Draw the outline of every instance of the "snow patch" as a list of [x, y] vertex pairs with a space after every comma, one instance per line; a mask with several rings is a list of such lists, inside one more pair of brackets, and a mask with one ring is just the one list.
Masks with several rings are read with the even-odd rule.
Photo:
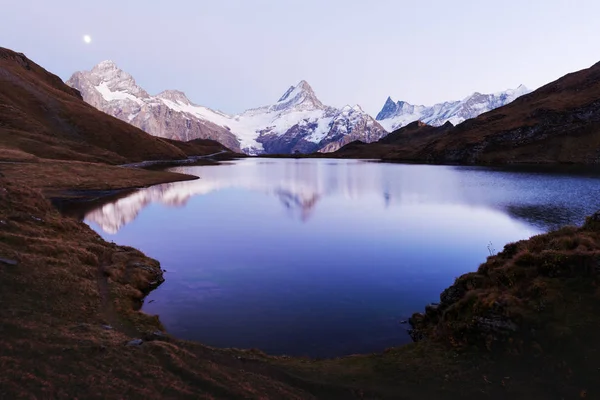
[[142, 106], [144, 103], [142, 100], [133, 95], [123, 91], [112, 91], [108, 86], [107, 82], [103, 82], [95, 88], [102, 96], [107, 102], [122, 100], [127, 100], [132, 101]]

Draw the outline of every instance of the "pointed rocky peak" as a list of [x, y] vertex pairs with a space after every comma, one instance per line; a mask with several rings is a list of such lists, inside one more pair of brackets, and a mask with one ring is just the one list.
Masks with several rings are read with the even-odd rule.
[[296, 96], [302, 94], [309, 96], [316, 97], [314, 92], [311, 86], [304, 80], [302, 80], [295, 86], [291, 86], [278, 101], [279, 103], [288, 101], [292, 99]]
[[132, 76], [118, 67], [115, 62], [110, 60], [106, 60], [101, 62], [92, 68], [90, 72], [93, 77], [100, 78], [104, 81], [120, 81], [129, 80], [134, 81]]
[[157, 95], [156, 97], [167, 100], [177, 103], [189, 105], [192, 105], [191, 101], [188, 99], [184, 92], [177, 90], [165, 90]]
[[286, 100], [295, 89], [296, 87], [294, 86], [290, 86], [290, 87], [283, 95], [278, 101], [278, 102], [282, 102]]
[[351, 114], [356, 114], [357, 118], [360, 115], [366, 114], [362, 108], [358, 104], [353, 106], [347, 105], [346, 105], [340, 109], [340, 112], [338, 116], [340, 116], [345, 115], [346, 117]]
[[515, 89], [514, 93], [518, 95], [522, 95], [527, 94], [531, 92], [531, 90], [524, 85], [522, 84], [521, 84]]
[[97, 72], [109, 70], [117, 70], [119, 69], [114, 61], [110, 60], [104, 60], [92, 68], [92, 72]]
[[115, 96], [107, 95], [108, 92], [119, 92], [129, 94], [137, 98], [150, 98], [149, 94], [142, 88], [138, 86], [134, 78], [128, 73], [119, 68], [113, 60], [105, 60], [96, 65], [89, 71], [82, 72], [83, 76], [98, 90], [102, 93], [103, 97], [107, 100], [114, 99]]
[[376, 115], [376, 120], [382, 120], [394, 116], [397, 112], [402, 106], [404, 102], [400, 101], [396, 102], [390, 97], [388, 97], [381, 111]]
[[279, 100], [275, 107], [276, 110], [281, 110], [287, 108], [316, 109], [324, 108], [324, 106], [317, 98], [311, 86], [304, 80], [302, 80], [295, 86], [290, 87]]

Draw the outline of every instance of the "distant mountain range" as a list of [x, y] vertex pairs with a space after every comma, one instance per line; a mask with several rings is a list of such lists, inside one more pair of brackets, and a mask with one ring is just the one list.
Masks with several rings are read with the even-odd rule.
[[358, 141], [347, 145], [329, 156], [344, 158], [377, 158], [389, 161], [448, 164], [600, 164], [600, 62], [589, 68], [571, 73], [532, 92], [518, 97], [515, 101], [454, 126], [449, 122], [441, 126], [432, 126], [419, 121], [400, 128], [378, 142], [368, 144]]
[[384, 128], [390, 132], [405, 126], [414, 121], [420, 121], [432, 126], [440, 126], [448, 122], [457, 125], [468, 119], [474, 118], [484, 113], [505, 105], [513, 101], [517, 98], [532, 91], [521, 84], [518, 88], [492, 94], [482, 94], [477, 92], [459, 101], [449, 101], [436, 104], [432, 106], [414, 105], [404, 101], [395, 102], [389, 96], [382, 109], [377, 116], [376, 119]]
[[[98, 110], [88, 104], [93, 96], [104, 104], [113, 103], [112, 113], [120, 115], [120, 119], [143, 121], [139, 113], [147, 109], [147, 119], [175, 134], [180, 131], [171, 127], [181, 124], [187, 128], [183, 133], [193, 133], [193, 129], [206, 127], [217, 130], [239, 144], [255, 139], [256, 143], [245, 147], [250, 151], [275, 152], [305, 150], [309, 146], [324, 151], [330, 146], [334, 148], [347, 140], [357, 139], [326, 157], [367, 158], [411, 162], [465, 164], [561, 163], [572, 164], [600, 164], [600, 63], [587, 69], [569, 74], [505, 105], [454, 126], [449, 121], [441, 126], [433, 126], [417, 121], [389, 134], [376, 127], [381, 126], [356, 106], [338, 110], [321, 105], [305, 81], [289, 89], [276, 104], [246, 112], [234, 118], [211, 110], [212, 115], [220, 115], [227, 121], [253, 121], [252, 116], [279, 116], [277, 125], [267, 126], [257, 135], [239, 138], [233, 130], [193, 116], [187, 107], [197, 112], [208, 109], [190, 104], [186, 106], [182, 92], [167, 91], [152, 97], [135, 85], [132, 78], [108, 62], [100, 65], [110, 79], [75, 75], [70, 82], [87, 92], [88, 103], [84, 102], [80, 92], [64, 84], [59, 77], [45, 70], [22, 54], [0, 47], [0, 130], [1, 158], [6, 161], [32, 160], [36, 157], [119, 164], [156, 159], [180, 159], [192, 155], [221, 153], [223, 148], [219, 142], [199, 139], [185, 142], [152, 136], [133, 126]], [[299, 114], [304, 116], [300, 123], [289, 122], [287, 129], [283, 122]], [[331, 128], [319, 130], [320, 123]], [[176, 106], [186, 111], [176, 111]], [[163, 120], [156, 116], [168, 116]]]
[[403, 101], [394, 102], [390, 96], [375, 120], [358, 105], [344, 107], [340, 109], [324, 105], [317, 97], [306, 80], [290, 87], [276, 103], [246, 111], [237, 115], [231, 115], [192, 103], [182, 91], [166, 90], [153, 96], [137, 85], [134, 78], [111, 61], [103, 61], [88, 71], [75, 72], [66, 83], [80, 91], [85, 101], [102, 111], [129, 123], [155, 136], [184, 141], [201, 138], [215, 140], [233, 150], [253, 154], [331, 152], [355, 140], [368, 143], [377, 141], [396, 129], [418, 120], [434, 126], [440, 126], [449, 121], [455, 125], [486, 112], [507, 104], [529, 91], [523, 84], [516, 89], [493, 94], [475, 93], [460, 101], [449, 101], [432, 106], [412, 105]]
[[90, 71], [77, 72], [67, 81], [68, 85], [80, 91], [85, 101], [98, 109], [136, 126], [155, 136], [186, 141], [199, 138], [216, 140], [233, 150], [249, 154], [333, 151], [354, 140], [369, 142], [377, 141], [388, 133], [383, 127], [357, 105], [339, 109], [323, 105], [307, 82], [303, 81], [289, 88], [277, 102], [272, 105], [248, 110], [238, 115], [230, 115], [194, 104], [181, 91], [167, 90], [153, 96], [137, 85], [133, 77], [120, 69], [112, 61], [103, 61]]

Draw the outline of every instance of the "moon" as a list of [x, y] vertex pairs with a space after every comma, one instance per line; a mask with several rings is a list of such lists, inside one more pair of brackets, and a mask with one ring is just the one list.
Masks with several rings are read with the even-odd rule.
[[89, 35], [84, 35], [83, 38], [83, 40], [86, 44], [90, 44], [92, 40], [91, 36]]

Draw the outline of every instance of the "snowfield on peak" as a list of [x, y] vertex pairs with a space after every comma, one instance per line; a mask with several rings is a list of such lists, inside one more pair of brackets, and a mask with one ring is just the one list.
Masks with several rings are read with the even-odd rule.
[[132, 76], [121, 70], [112, 61], [103, 61], [91, 70], [74, 73], [67, 83], [81, 92], [85, 101], [98, 109], [132, 124], [156, 136], [186, 141], [198, 138], [217, 140], [234, 151], [241, 151], [252, 155], [266, 153], [305, 153], [324, 150], [333, 151], [354, 140], [369, 142], [375, 141], [387, 135], [387, 131], [357, 105], [353, 107], [347, 106], [340, 110], [322, 104], [306, 80], [290, 87], [275, 104], [252, 109], [237, 115], [230, 115], [194, 104], [181, 91], [167, 90], [155, 96], [150, 95], [136, 83]]

